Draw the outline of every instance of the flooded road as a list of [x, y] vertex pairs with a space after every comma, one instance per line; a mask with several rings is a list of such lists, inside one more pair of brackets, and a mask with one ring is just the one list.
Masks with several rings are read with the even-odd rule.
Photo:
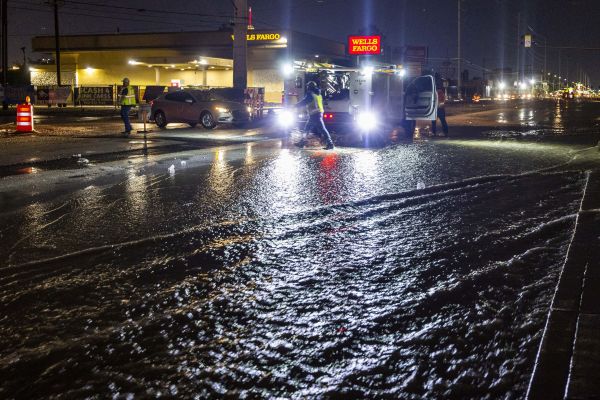
[[380, 149], [339, 149], [334, 152], [299, 150], [274, 141], [115, 163], [93, 177], [56, 180], [52, 174], [30, 177], [11, 176], [0, 181], [13, 194], [2, 193], [0, 223], [0, 337], [0, 398], [94, 397], [245, 398], [523, 398], [556, 282], [570, 240], [585, 183], [585, 170], [571, 165], [582, 146], [485, 140], [437, 140], [394, 145]]

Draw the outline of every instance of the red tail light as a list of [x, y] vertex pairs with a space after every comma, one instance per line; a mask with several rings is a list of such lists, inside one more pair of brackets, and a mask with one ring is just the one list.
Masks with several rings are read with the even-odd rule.
[[323, 120], [328, 120], [330, 121], [334, 119], [334, 114], [330, 113], [324, 113], [323, 118], [325, 119]]

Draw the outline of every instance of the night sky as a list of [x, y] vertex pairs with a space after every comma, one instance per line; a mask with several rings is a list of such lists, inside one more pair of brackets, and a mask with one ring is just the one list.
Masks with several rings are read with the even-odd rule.
[[[574, 80], [580, 71], [587, 72], [595, 85], [600, 84], [600, 50], [581, 50], [586, 47], [600, 47], [600, 0], [462, 0], [463, 54], [464, 64], [470, 71], [470, 77], [480, 76], [484, 63], [487, 68], [505, 67], [516, 68], [519, 15], [522, 34], [529, 26], [538, 33], [538, 47], [521, 62], [521, 70], [532, 71], [542, 71], [544, 63], [544, 36], [547, 37], [548, 51], [547, 55], [548, 69]], [[444, 62], [455, 61], [457, 49], [457, 0], [249, 0], [255, 15], [254, 25], [259, 29], [289, 28], [341, 41], [348, 35], [357, 33], [362, 27], [374, 24], [386, 35], [388, 44], [394, 46], [409, 44], [429, 46], [431, 68], [441, 69]], [[65, 0], [61, 10], [61, 34], [133, 32], [193, 30], [210, 30], [229, 22], [233, 7], [230, 0]], [[28, 57], [36, 59], [42, 55], [30, 53], [31, 36], [53, 34], [54, 28], [51, 9], [45, 0], [9, 0], [9, 63], [22, 62], [21, 47], [25, 46]], [[560, 51], [556, 47], [577, 47]]]

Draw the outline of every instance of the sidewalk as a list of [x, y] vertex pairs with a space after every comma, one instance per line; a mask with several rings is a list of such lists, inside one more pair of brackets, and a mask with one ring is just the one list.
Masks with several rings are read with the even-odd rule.
[[0, 139], [1, 150], [0, 151], [0, 167], [4, 167], [22, 164], [29, 164], [54, 161], [70, 158], [77, 155], [84, 158], [95, 155], [142, 151], [146, 145], [148, 149], [167, 146], [181, 145], [181, 142], [161, 139], [148, 139], [145, 144], [143, 134], [133, 134], [127, 138], [120, 136], [100, 138], [93, 137], [52, 136], [32, 135], [11, 137]]
[[542, 399], [600, 399], [600, 172], [595, 172], [589, 174], [583, 200], [578, 214], [575, 232], [572, 239], [550, 310], [537, 358], [527, 397], [531, 400]]

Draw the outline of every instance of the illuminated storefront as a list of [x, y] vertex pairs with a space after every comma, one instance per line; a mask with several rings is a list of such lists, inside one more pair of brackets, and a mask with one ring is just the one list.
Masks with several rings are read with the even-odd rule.
[[[134, 85], [231, 87], [233, 80], [233, 36], [231, 31], [116, 34], [62, 36], [61, 41], [61, 69], [62, 83], [75, 86], [115, 85], [126, 75]], [[247, 36], [248, 44], [248, 86], [264, 87], [266, 101], [279, 102], [283, 88], [283, 79], [280, 71], [282, 65], [291, 61], [324, 61], [342, 63], [346, 61], [345, 44], [306, 34], [288, 31], [249, 31]], [[31, 77], [33, 85], [51, 85], [56, 83], [55, 64], [50, 64], [31, 65]], [[45, 36], [33, 38], [32, 47], [34, 52], [54, 54], [54, 36]]]

